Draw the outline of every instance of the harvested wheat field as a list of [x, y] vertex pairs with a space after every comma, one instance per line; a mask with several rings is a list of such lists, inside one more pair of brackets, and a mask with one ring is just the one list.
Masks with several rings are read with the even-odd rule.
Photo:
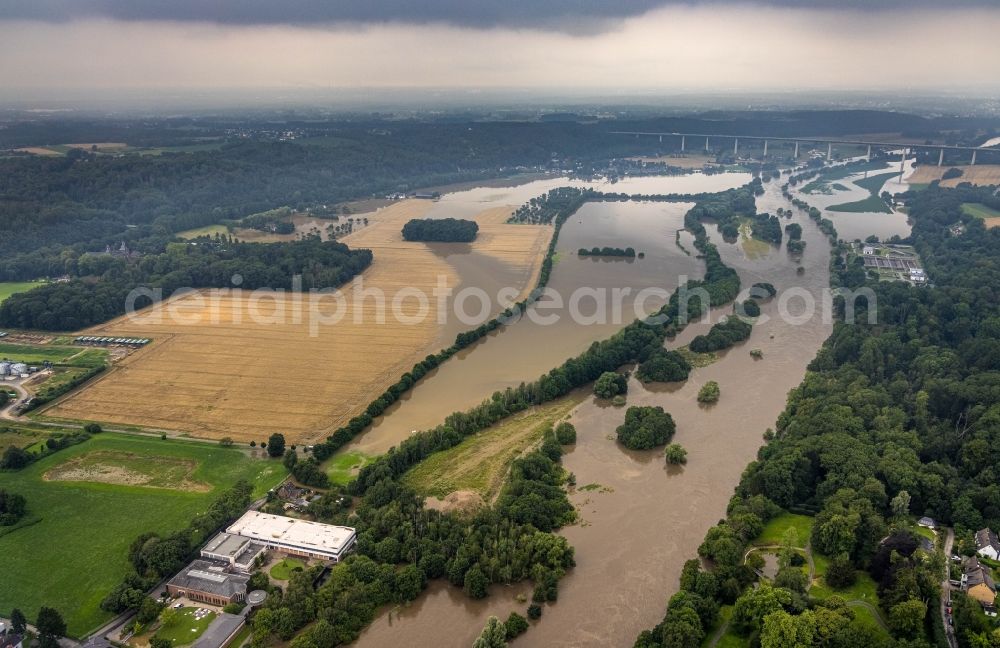
[[942, 173], [953, 167], [945, 166], [918, 166], [910, 176], [906, 178], [906, 182], [913, 184], [926, 184], [936, 180], [941, 180], [940, 185], [944, 187], [954, 187], [963, 182], [969, 182], [975, 185], [1000, 185], [1000, 165], [983, 165], [970, 166], [956, 166], [964, 172], [962, 176], [941, 181]]
[[[87, 331], [94, 334], [153, 338], [153, 344], [127, 358], [101, 378], [43, 411], [46, 416], [162, 429], [199, 437], [263, 441], [271, 432], [282, 432], [291, 444], [320, 439], [364, 409], [369, 402], [421, 358], [449, 344], [453, 318], [441, 325], [436, 316], [432, 292], [441, 280], [452, 288], [468, 283], [460, 265], [438, 248], [402, 240], [400, 229], [407, 220], [423, 216], [432, 203], [412, 199], [384, 208], [370, 225], [342, 240], [354, 248], [371, 248], [375, 258], [370, 268], [340, 291], [346, 299], [340, 304], [329, 295], [317, 302], [302, 294], [255, 296], [236, 290], [207, 290], [173, 299], [131, 319], [123, 318]], [[478, 255], [522, 280], [522, 291], [532, 286], [553, 229], [549, 227], [503, 224], [511, 209], [484, 211], [479, 236], [459, 258]], [[384, 322], [380, 323], [376, 298], [353, 299], [355, 289], [380, 289], [385, 294]], [[403, 299], [412, 287], [426, 293], [431, 300], [430, 315], [418, 319], [419, 305], [413, 297]], [[393, 299], [399, 297], [399, 312], [410, 318], [400, 322], [393, 314]]]

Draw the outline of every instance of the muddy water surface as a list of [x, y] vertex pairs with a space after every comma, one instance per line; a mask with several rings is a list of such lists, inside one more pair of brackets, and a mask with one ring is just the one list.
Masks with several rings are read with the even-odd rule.
[[[679, 429], [675, 440], [687, 448], [690, 460], [683, 468], [666, 468], [661, 452], [630, 452], [613, 441], [614, 428], [622, 422], [624, 411], [590, 399], [573, 412], [579, 441], [564, 458], [564, 466], [575, 474], [580, 488], [570, 496], [580, 513], [580, 522], [562, 532], [576, 549], [577, 566], [561, 581], [559, 602], [547, 605], [541, 622], [512, 644], [518, 646], [631, 646], [637, 634], [661, 620], [667, 598], [676, 590], [682, 562], [694, 555], [706, 530], [724, 516], [726, 505], [745, 465], [752, 460], [766, 430], [784, 407], [787, 392], [800, 382], [806, 367], [832, 328], [819, 314], [795, 323], [777, 317], [782, 305], [793, 315], [803, 315], [803, 304], [811, 299], [819, 302], [828, 282], [829, 245], [804, 213], [796, 213], [793, 219], [802, 224], [807, 247], [803, 259], [792, 259], [782, 247], [749, 260], [739, 244], [728, 244], [712, 233], [725, 262], [738, 270], [745, 288], [757, 281], [771, 281], [781, 292], [795, 287], [799, 297], [774, 299], [763, 306], [763, 317], [748, 341], [726, 352], [714, 365], [694, 370], [686, 383], [645, 387], [632, 378], [628, 404], [661, 405], [673, 415]], [[420, 614], [378, 618], [363, 634], [357, 645], [469, 646], [491, 614], [504, 618], [512, 610], [522, 611], [526, 604], [515, 602], [509, 590], [501, 590], [485, 604], [445, 595], [436, 589], [419, 600]], [[720, 383], [722, 396], [718, 404], [706, 408], [695, 401], [698, 389], [709, 379]], [[758, 210], [775, 212], [778, 206], [787, 207], [775, 182], [758, 201]], [[709, 328], [711, 321], [691, 324], [669, 347], [682, 345]], [[756, 361], [748, 355], [751, 348], [761, 348], [764, 358]], [[547, 353], [543, 347], [533, 346], [534, 353]], [[805, 274], [795, 272], [801, 264]]]
[[[499, 330], [465, 350], [424, 379], [352, 444], [352, 448], [371, 454], [382, 453], [408, 436], [412, 431], [430, 428], [441, 422], [444, 415], [472, 407], [500, 389], [534, 379], [636, 319], [664, 305], [668, 291], [675, 289], [681, 276], [701, 276], [703, 263], [683, 252], [675, 243], [675, 231], [683, 226], [683, 218], [692, 203], [627, 203], [587, 203], [563, 226], [558, 245], [558, 257], [550, 279], [551, 297], [544, 297], [532, 310], [532, 315]], [[578, 248], [595, 246], [633, 247], [645, 257], [638, 259], [577, 256]], [[469, 300], [470, 313], [479, 308], [476, 300]]]

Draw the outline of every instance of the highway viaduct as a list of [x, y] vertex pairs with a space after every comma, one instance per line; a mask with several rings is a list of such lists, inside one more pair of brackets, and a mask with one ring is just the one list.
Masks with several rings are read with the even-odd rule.
[[832, 139], [809, 137], [796, 138], [790, 137], [780, 137], [671, 132], [612, 131], [611, 134], [641, 137], [658, 137], [661, 143], [664, 137], [680, 138], [681, 151], [687, 151], [687, 138], [700, 140], [704, 138], [704, 150], [708, 152], [710, 138], [727, 140], [733, 139], [733, 154], [738, 156], [740, 140], [763, 142], [763, 157], [767, 158], [768, 142], [792, 142], [795, 146], [794, 157], [798, 159], [800, 143], [815, 144], [827, 144], [827, 160], [832, 159], [832, 145], [868, 146], [867, 157], [870, 161], [872, 149], [903, 149], [905, 155], [908, 149], [930, 149], [939, 151], [938, 166], [943, 164], [945, 151], [962, 151], [970, 153], [970, 165], [975, 165], [978, 151], [1000, 151], [1000, 149], [933, 144], [921, 144], [858, 140]]

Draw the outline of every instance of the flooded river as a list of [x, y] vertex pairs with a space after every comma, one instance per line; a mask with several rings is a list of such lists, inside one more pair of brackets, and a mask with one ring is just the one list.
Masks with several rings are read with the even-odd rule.
[[[832, 328], [820, 313], [796, 323], [776, 317], [782, 305], [794, 316], [802, 313], [803, 302], [811, 298], [819, 303], [828, 283], [829, 243], [803, 212], [793, 216], [802, 226], [807, 248], [802, 260], [791, 259], [782, 246], [749, 258], [739, 243], [725, 243], [708, 227], [726, 263], [738, 270], [745, 288], [756, 281], [769, 281], [779, 289], [779, 297], [763, 305], [762, 313], [772, 319], [758, 323], [748, 341], [732, 349], [710, 366], [694, 370], [686, 383], [646, 387], [631, 379], [628, 404], [661, 405], [674, 416], [679, 431], [675, 439], [689, 451], [687, 466], [667, 469], [661, 452], [627, 452], [612, 439], [625, 411], [589, 399], [572, 414], [579, 440], [564, 458], [564, 466], [575, 474], [580, 488], [570, 495], [580, 514], [580, 522], [561, 531], [576, 549], [577, 566], [561, 581], [559, 601], [546, 606], [542, 620], [515, 642], [515, 646], [630, 646], [639, 632], [661, 620], [667, 599], [676, 590], [683, 561], [694, 556], [706, 530], [724, 516], [726, 505], [744, 467], [753, 458], [764, 433], [784, 407], [787, 392], [800, 382], [806, 367]], [[525, 605], [513, 599], [522, 589], [496, 587], [488, 601], [471, 602], [444, 585], [436, 585], [413, 606], [419, 613], [382, 614], [361, 636], [358, 646], [414, 645], [469, 647], [491, 614], [505, 618], [513, 610], [523, 613]], [[464, 380], [487, 387], [479, 371], [495, 373], [497, 388], [509, 377], [530, 378], [555, 364], [549, 361], [562, 355], [547, 348], [558, 336], [541, 343], [515, 338], [517, 325], [462, 360], [445, 366], [438, 376], [457, 366], [482, 367], [474, 372], [456, 371], [453, 386]], [[650, 244], [640, 245], [659, 255], [668, 268], [668, 285], [676, 287], [676, 275], [688, 271], [693, 260]], [[703, 407], [695, 401], [699, 388], [709, 379], [719, 382], [723, 396], [715, 406]], [[760, 212], [788, 206], [774, 181], [757, 203]], [[507, 338], [518, 342], [496, 353], [497, 365], [475, 365], [475, 356]], [[579, 232], [568, 223], [563, 248], [587, 237], [585, 223], [601, 223], [598, 218], [581, 218]], [[669, 347], [682, 345], [711, 326], [709, 321], [691, 324]], [[424, 408], [416, 406], [419, 390], [393, 415], [423, 416]], [[553, 275], [553, 283], [566, 280], [579, 270], [561, 260]], [[654, 207], [618, 205], [635, 218], [652, 218], [643, 212]], [[792, 287], [802, 294], [785, 302], [780, 295]], [[755, 361], [749, 354], [751, 348], [762, 349], [763, 359]], [[453, 409], [437, 402], [439, 414]], [[599, 266], [641, 269], [641, 261], [632, 266]], [[532, 369], [517, 377], [517, 366]], [[397, 423], [384, 430], [396, 435]], [[676, 215], [663, 214], [664, 225]], [[432, 398], [445, 397], [445, 387]], [[659, 231], [647, 241], [659, 240]]]
[[[901, 175], [899, 163], [886, 164], [886, 168], [853, 174], [843, 179], [829, 182], [832, 193], [801, 193], [804, 182], [792, 188], [791, 192], [811, 205], [825, 211], [824, 215], [832, 221], [840, 238], [847, 241], [862, 239], [874, 234], [884, 241], [895, 235], [905, 238], [909, 236], [911, 228], [906, 214], [894, 208], [892, 213], [826, 211], [831, 206], [863, 200], [871, 195], [868, 190], [858, 186], [853, 182], [872, 176], [895, 172], [895, 175], [887, 180], [879, 192], [886, 191], [892, 194], [904, 192], [910, 188], [906, 180], [914, 171], [913, 158], [905, 161]], [[833, 189], [834, 185], [844, 186], [843, 190]]]

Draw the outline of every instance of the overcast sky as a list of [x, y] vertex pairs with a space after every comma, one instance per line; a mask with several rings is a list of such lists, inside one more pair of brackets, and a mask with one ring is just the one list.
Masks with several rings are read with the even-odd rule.
[[938, 88], [1000, 88], [1000, 0], [770, 0], [761, 4], [733, 4], [724, 1], [594, 0], [231, 0], [6, 0], [0, 3], [0, 100], [28, 90], [192, 89], [418, 87], [655, 90]]

